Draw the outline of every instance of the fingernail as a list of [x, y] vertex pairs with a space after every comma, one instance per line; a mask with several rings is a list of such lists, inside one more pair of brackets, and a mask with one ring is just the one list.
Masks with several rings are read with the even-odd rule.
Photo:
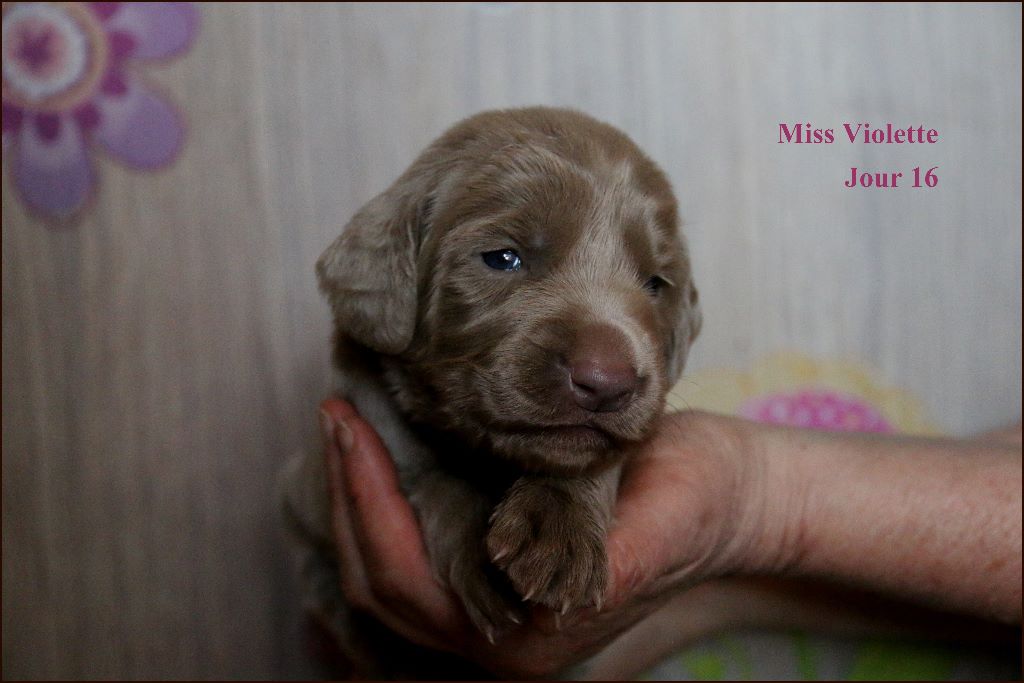
[[341, 450], [342, 454], [346, 453], [351, 449], [354, 438], [352, 432], [343, 419], [332, 417], [325, 409], [319, 409], [319, 418], [322, 436], [325, 442], [334, 441], [338, 444]]
[[347, 453], [351, 450], [354, 440], [354, 436], [351, 430], [347, 425], [344, 420], [338, 420], [335, 424], [335, 431], [339, 445], [343, 454]]
[[328, 412], [323, 409], [319, 409], [319, 422], [321, 431], [321, 435], [325, 442], [331, 438], [332, 438], [334, 429], [334, 421]]

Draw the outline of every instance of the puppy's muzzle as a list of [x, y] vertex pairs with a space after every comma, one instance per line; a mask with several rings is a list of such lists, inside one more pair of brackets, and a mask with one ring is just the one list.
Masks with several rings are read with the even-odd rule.
[[598, 413], [618, 412], [630, 404], [642, 384], [642, 379], [633, 363], [627, 340], [623, 334], [609, 325], [591, 325], [579, 332], [577, 342], [566, 360], [568, 372], [568, 389], [574, 404], [589, 412]]

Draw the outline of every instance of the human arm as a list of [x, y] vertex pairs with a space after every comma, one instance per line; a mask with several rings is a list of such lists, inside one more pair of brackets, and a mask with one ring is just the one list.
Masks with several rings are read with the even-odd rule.
[[[741, 571], [830, 580], [941, 609], [1017, 625], [1021, 619], [1021, 449], [1004, 434], [976, 440], [930, 439], [840, 434], [774, 428], [744, 423], [741, 428], [752, 433], [761, 452], [757, 459], [763, 469], [755, 485], [766, 490], [757, 497], [763, 506], [760, 528], [766, 532], [741, 562]], [[786, 500], [770, 490], [789, 492]]]
[[[830, 621], [853, 633], [879, 627], [904, 632], [920, 625], [933, 634], [945, 628], [921, 609], [904, 610], [895, 618], [860, 598], [844, 599], [844, 592], [826, 589], [810, 599], [798, 579], [714, 579], [687, 591], [682, 590], [709, 578], [778, 571], [801, 578], [814, 573], [792, 561], [792, 524], [802, 519], [803, 501], [785, 476], [822, 462], [790, 461], [789, 449], [802, 446], [785, 438], [790, 432], [705, 413], [688, 413], [665, 417], [654, 439], [636, 455], [625, 474], [608, 548], [611, 577], [603, 611], [585, 610], [558, 626], [552, 613], [536, 609], [533, 620], [492, 647], [466, 623], [455, 600], [430, 577], [412, 510], [400, 495], [391, 465], [372, 429], [341, 402], [327, 402], [324, 409], [349, 424], [350, 444], [342, 458], [342, 434], [329, 427], [326, 440], [338, 540], [344, 548], [341, 580], [350, 599], [414, 641], [472, 656], [494, 671], [520, 677], [547, 675], [613, 645], [596, 657], [596, 670], [620, 676], [626, 658], [662, 652], [700, 635], [741, 625], [815, 627]], [[1011, 470], [1015, 456], [1019, 478], [1020, 448], [981, 448]], [[842, 449], [848, 437], [839, 437], [831, 457], [869, 457]], [[936, 443], [914, 441], [921, 456], [930, 455]], [[849, 584], [866, 584], [872, 577], [854, 574]], [[1019, 520], [1016, 559], [1019, 622]], [[903, 514], [900, 500], [890, 504], [891, 514]], [[772, 470], [763, 464], [764, 457], [780, 458]], [[848, 448], [863, 449], [856, 436]], [[952, 445], [939, 441], [940, 451]], [[838, 513], [824, 504], [826, 514]]]

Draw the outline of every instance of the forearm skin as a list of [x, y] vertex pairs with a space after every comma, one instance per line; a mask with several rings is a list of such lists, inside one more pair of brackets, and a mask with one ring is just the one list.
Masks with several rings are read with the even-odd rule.
[[743, 424], [760, 465], [751, 469], [761, 480], [751, 485], [758, 510], [749, 516], [765, 534], [746, 545], [749, 551], [740, 564], [751, 573], [780, 573], [787, 576], [832, 580], [936, 607], [1013, 624], [1021, 622], [1021, 448], [994, 441], [963, 441], [843, 435]]

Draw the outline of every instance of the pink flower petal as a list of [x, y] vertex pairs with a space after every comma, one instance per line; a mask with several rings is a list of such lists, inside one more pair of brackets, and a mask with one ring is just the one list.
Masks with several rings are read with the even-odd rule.
[[99, 95], [93, 102], [99, 111], [99, 121], [93, 131], [94, 138], [113, 156], [128, 166], [139, 169], [154, 169], [170, 163], [180, 150], [184, 139], [184, 127], [178, 112], [160, 97], [144, 87], [138, 80], [125, 78], [125, 93], [114, 96]]
[[120, 2], [93, 2], [89, 4], [93, 10], [101, 20], [107, 20], [119, 10], [122, 3]]
[[150, 59], [170, 57], [183, 51], [189, 46], [195, 34], [199, 20], [199, 12], [191, 3], [173, 2], [140, 2], [122, 4], [106, 23], [108, 30], [127, 33], [136, 40], [131, 57], [141, 59]]
[[37, 125], [25, 125], [21, 127], [13, 150], [11, 168], [13, 182], [23, 199], [31, 208], [58, 217], [64, 217], [72, 214], [84, 205], [94, 182], [94, 174], [80, 130], [69, 116], [60, 116], [57, 121], [56, 135], [52, 141], [43, 140]]
[[123, 31], [115, 31], [110, 32], [108, 38], [112, 58], [115, 62], [119, 62], [132, 55], [136, 49], [137, 41], [133, 35]]
[[780, 393], [751, 399], [739, 409], [740, 414], [750, 419], [768, 423], [834, 431], [889, 432], [894, 430], [875, 408], [858, 397], [825, 390], [808, 389], [791, 393]]

